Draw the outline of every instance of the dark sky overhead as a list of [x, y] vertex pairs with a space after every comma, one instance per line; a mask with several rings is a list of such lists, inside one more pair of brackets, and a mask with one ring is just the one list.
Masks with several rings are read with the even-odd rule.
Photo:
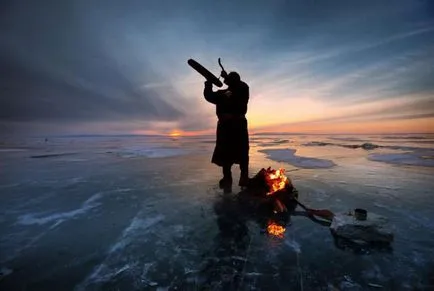
[[[202, 98], [203, 78], [186, 65], [187, 59], [193, 58], [218, 75], [217, 57], [221, 57], [228, 70], [237, 70], [252, 89], [249, 110], [250, 127], [265, 129], [277, 126], [297, 131], [291, 125], [339, 121], [376, 122], [398, 122], [404, 131], [419, 124], [422, 131], [434, 121], [434, 1], [425, 0], [327, 1], [312, 0], [296, 1], [271, 0], [267, 1], [65, 1], [17, 1], [1, 1], [0, 11], [0, 133], [102, 133], [165, 132], [175, 129], [186, 131], [202, 131], [212, 129], [215, 122], [214, 109]], [[275, 114], [277, 108], [289, 108], [280, 114]]]

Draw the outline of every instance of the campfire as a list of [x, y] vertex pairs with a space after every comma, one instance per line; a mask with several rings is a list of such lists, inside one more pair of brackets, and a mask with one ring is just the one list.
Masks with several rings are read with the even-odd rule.
[[[268, 234], [274, 236], [282, 238], [284, 234], [286, 222], [288, 218], [288, 212], [294, 210], [296, 206], [294, 198], [298, 198], [298, 193], [292, 184], [291, 180], [285, 174], [285, 169], [281, 168], [276, 170], [270, 168], [266, 169], [263, 168], [251, 179], [246, 192], [247, 196], [245, 200], [248, 203], [255, 204], [256, 212], [266, 217], [265, 226]], [[256, 196], [256, 199], [251, 198]]]
[[238, 194], [238, 198], [241, 204], [258, 223], [263, 231], [272, 236], [280, 238], [284, 237], [287, 225], [290, 225], [290, 217], [297, 214], [294, 211], [298, 205], [304, 210], [307, 217], [314, 218], [316, 222], [322, 221], [326, 223], [333, 221], [334, 213], [326, 209], [317, 209], [309, 208], [298, 201], [298, 191], [293, 185], [291, 179], [285, 175], [285, 169], [274, 170], [269, 167], [268, 169], [262, 168], [253, 178], [249, 179], [248, 187]]
[[267, 195], [271, 195], [277, 191], [285, 189], [286, 186], [290, 185], [292, 186], [291, 182], [285, 174], [285, 169], [272, 170], [271, 168], [268, 168], [265, 173], [265, 179], [267, 184], [269, 188]]

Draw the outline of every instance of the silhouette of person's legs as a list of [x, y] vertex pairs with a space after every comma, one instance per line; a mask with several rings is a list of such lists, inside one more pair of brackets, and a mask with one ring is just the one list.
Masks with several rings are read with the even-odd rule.
[[224, 178], [231, 179], [232, 179], [232, 175], [231, 170], [232, 165], [230, 164], [228, 164], [223, 166], [223, 174]]
[[249, 175], [248, 168], [249, 162], [248, 157], [247, 159], [241, 162], [240, 165], [240, 175], [239, 186], [244, 187], [246, 187], [248, 183], [249, 179]]
[[231, 170], [232, 164], [226, 164], [222, 167], [223, 173], [223, 177], [220, 181], [219, 184], [220, 188], [225, 190], [225, 192], [230, 191], [231, 191], [232, 183], [232, 175]]

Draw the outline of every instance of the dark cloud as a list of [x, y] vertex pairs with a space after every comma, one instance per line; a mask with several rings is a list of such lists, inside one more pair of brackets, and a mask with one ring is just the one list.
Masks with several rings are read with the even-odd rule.
[[9, 5], [10, 13], [0, 29], [5, 33], [1, 39], [0, 74], [0, 121], [64, 122], [141, 120], [170, 121], [176, 120], [184, 116], [184, 112], [178, 108], [176, 100], [178, 94], [174, 88], [167, 85], [164, 92], [171, 96], [172, 100], [151, 89], [142, 89], [141, 84], [162, 80], [147, 64], [145, 59], [134, 59], [135, 56], [110, 54], [110, 49], [105, 46], [104, 40], [98, 32], [102, 27], [85, 29], [80, 21], [81, 11], [76, 11], [69, 5], [56, 1], [47, 6], [33, 3], [28, 6]]
[[[25, 69], [15, 64], [8, 64], [2, 63], [2, 70], [6, 71], [1, 80], [0, 119], [4, 121], [84, 121], [104, 120], [109, 121], [135, 119], [175, 120], [183, 115], [175, 106], [158, 97], [157, 93], [152, 91], [140, 92], [122, 76], [106, 77], [106, 94], [97, 88], [96, 83], [92, 83], [92, 79], [82, 79], [62, 80], [46, 74]], [[102, 70], [100, 74], [106, 74], [107, 71]]]

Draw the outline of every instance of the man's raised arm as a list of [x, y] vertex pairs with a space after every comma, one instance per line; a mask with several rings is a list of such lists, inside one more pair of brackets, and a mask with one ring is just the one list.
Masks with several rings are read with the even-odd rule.
[[218, 93], [213, 91], [212, 88], [212, 82], [208, 81], [206, 81], [205, 84], [204, 93], [203, 93], [206, 100], [211, 103], [216, 104], [218, 99]]

